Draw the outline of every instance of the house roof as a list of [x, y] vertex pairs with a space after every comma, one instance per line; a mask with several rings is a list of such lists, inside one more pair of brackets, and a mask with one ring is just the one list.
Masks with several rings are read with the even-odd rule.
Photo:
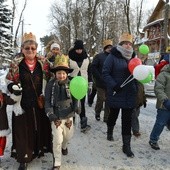
[[161, 19], [154, 20], [154, 21], [147, 24], [143, 29], [144, 30], [148, 27], [149, 27], [158, 23], [160, 23], [165, 19], [163, 18], [159, 18]]
[[163, 9], [166, 3], [164, 0], [159, 0], [157, 5], [154, 10], [152, 14], [148, 20], [147, 23], [153, 22], [154, 21], [156, 16], [159, 14], [162, 9], [162, 7]]

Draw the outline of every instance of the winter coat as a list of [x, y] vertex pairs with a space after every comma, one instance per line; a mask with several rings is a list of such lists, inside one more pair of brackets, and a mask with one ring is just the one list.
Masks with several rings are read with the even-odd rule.
[[7, 112], [6, 108], [7, 110], [7, 105], [12, 105], [16, 102], [12, 100], [7, 94], [3, 93], [2, 92], [3, 99], [3, 103], [1, 103], [0, 112], [0, 137], [6, 136], [10, 134], [11, 131], [9, 127], [8, 120]]
[[69, 76], [71, 77], [80, 76], [81, 76], [85, 78], [87, 81], [88, 79], [88, 72], [87, 74], [89, 62], [88, 56], [85, 50], [83, 48], [83, 50], [82, 54], [78, 54], [76, 53], [74, 48], [70, 50], [69, 53], [69, 60], [70, 68], [74, 69], [72, 73], [71, 72]]
[[94, 58], [91, 66], [92, 72], [96, 86], [97, 87], [101, 88], [106, 89], [106, 87], [105, 83], [103, 79], [102, 73], [103, 65], [109, 53], [105, 52], [100, 52], [102, 53], [97, 54]]
[[67, 81], [63, 84], [59, 84], [59, 83], [55, 78], [53, 79], [47, 83], [46, 89], [45, 92], [45, 108], [46, 112], [50, 119], [52, 121], [64, 119], [75, 116], [74, 115], [74, 110], [75, 110], [73, 102], [71, 96], [70, 92], [69, 87], [68, 81]]
[[119, 86], [131, 75], [129, 70], [128, 69], [128, 60], [126, 60], [116, 48], [115, 46], [111, 51], [104, 63], [103, 68], [102, 75], [103, 73], [103, 78], [106, 84], [107, 88], [107, 96], [106, 101], [108, 104], [108, 106], [115, 108], [122, 108], [126, 109], [131, 108], [135, 108], [136, 104], [137, 90], [136, 80], [133, 80], [124, 86], [120, 91], [113, 95], [114, 89], [115, 86]]
[[157, 99], [156, 108], [159, 109], [165, 109], [165, 107], [163, 105], [164, 100], [169, 99], [170, 99], [170, 65], [168, 64], [162, 68], [161, 71], [157, 77], [154, 88], [155, 94]]
[[[38, 105], [37, 98], [42, 92], [43, 73], [42, 66], [38, 61], [32, 74], [25, 63], [24, 59], [21, 59], [18, 65], [12, 63], [11, 67], [8, 74], [6, 78], [11, 81], [15, 82], [20, 82], [22, 89], [22, 93], [21, 106], [24, 111], [22, 115], [16, 117], [14, 113], [12, 117], [13, 148], [16, 149], [17, 154], [16, 158], [18, 162], [29, 162], [41, 153], [48, 151], [51, 151], [51, 129], [50, 122], [48, 118], [45, 113], [45, 109], [40, 109]], [[34, 84], [33, 87], [32, 80]], [[35, 85], [35, 90], [34, 88]]]

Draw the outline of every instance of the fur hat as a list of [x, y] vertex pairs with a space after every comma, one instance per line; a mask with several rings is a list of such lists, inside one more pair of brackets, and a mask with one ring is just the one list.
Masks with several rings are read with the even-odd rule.
[[74, 44], [74, 49], [84, 49], [83, 41], [81, 40], [76, 40]]
[[74, 70], [70, 68], [69, 67], [69, 63], [68, 65], [69, 61], [68, 56], [62, 54], [61, 56], [56, 56], [54, 63], [53, 69], [52, 67], [50, 70], [51, 72], [55, 73], [56, 71], [63, 70], [67, 72], [68, 73], [70, 73]]
[[54, 43], [50, 46], [50, 50], [52, 50], [54, 48], [58, 48], [60, 51], [60, 45], [58, 43]]
[[26, 42], [27, 41], [32, 41], [36, 42], [36, 38], [34, 34], [33, 35], [31, 31], [30, 33], [26, 34], [28, 33], [24, 33], [23, 37], [22, 38], [22, 44]]
[[128, 42], [133, 43], [133, 36], [131, 34], [127, 33], [123, 33], [120, 37], [119, 42], [119, 44], [123, 42]]
[[104, 40], [103, 43], [103, 49], [105, 49], [109, 46], [112, 46], [113, 44], [112, 40], [108, 39], [106, 40]]

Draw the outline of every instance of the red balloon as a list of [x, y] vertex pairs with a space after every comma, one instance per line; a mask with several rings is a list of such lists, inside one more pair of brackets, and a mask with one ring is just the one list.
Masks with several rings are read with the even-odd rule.
[[128, 68], [131, 74], [133, 74], [133, 71], [136, 66], [141, 65], [142, 65], [142, 61], [138, 58], [133, 58], [129, 61], [128, 66]]

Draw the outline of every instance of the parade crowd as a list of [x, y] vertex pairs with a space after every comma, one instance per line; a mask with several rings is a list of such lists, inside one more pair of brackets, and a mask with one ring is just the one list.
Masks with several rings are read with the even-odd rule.
[[[95, 105], [95, 120], [105, 122], [107, 129], [106, 141], [114, 142], [114, 130], [119, 114], [121, 114], [121, 124], [122, 152], [129, 158], [135, 157], [132, 150], [131, 141], [132, 135], [137, 138], [141, 136], [139, 118], [140, 110], [141, 106], [147, 107], [147, 102], [143, 84], [139, 80], [133, 79], [124, 85], [124, 81], [131, 76], [128, 65], [131, 60], [137, 57], [133, 48], [133, 36], [128, 33], [123, 33], [119, 38], [119, 42], [113, 45], [112, 40], [104, 40], [102, 46], [102, 51], [98, 53], [93, 57], [89, 57], [82, 40], [75, 40], [73, 46], [68, 50], [68, 54], [63, 54], [60, 42], [56, 41], [50, 42], [48, 51], [45, 56], [41, 56], [37, 55], [37, 42], [36, 37], [32, 32], [23, 34], [21, 50], [12, 61], [8, 72], [6, 76], [8, 93], [0, 89], [0, 157], [3, 157], [8, 135], [10, 131], [7, 113], [7, 105], [13, 105], [12, 116], [12, 136], [11, 157], [15, 158], [19, 165], [18, 170], [26, 170], [30, 162], [37, 158], [43, 157], [48, 152], [53, 155], [53, 163], [50, 167], [54, 170], [59, 170], [62, 165], [62, 155], [66, 156], [69, 152], [68, 144], [70, 140], [74, 135], [75, 113], [80, 117], [80, 130], [85, 136], [91, 128], [88, 122], [85, 104], [87, 98], [89, 107]], [[155, 87], [154, 89], [157, 100], [156, 106], [157, 110], [157, 114], [155, 123], [149, 137], [148, 142], [152, 149], [156, 150], [160, 149], [158, 141], [165, 126], [168, 126], [170, 119], [170, 74], [169, 55], [164, 55], [155, 67], [156, 76]], [[77, 76], [83, 77], [88, 82], [88, 92], [80, 100], [70, 92], [70, 82]], [[104, 115], [101, 119], [101, 113], [104, 109]], [[166, 64], [162, 66], [162, 64], [166, 59]], [[94, 102], [95, 95], [97, 100]]]

